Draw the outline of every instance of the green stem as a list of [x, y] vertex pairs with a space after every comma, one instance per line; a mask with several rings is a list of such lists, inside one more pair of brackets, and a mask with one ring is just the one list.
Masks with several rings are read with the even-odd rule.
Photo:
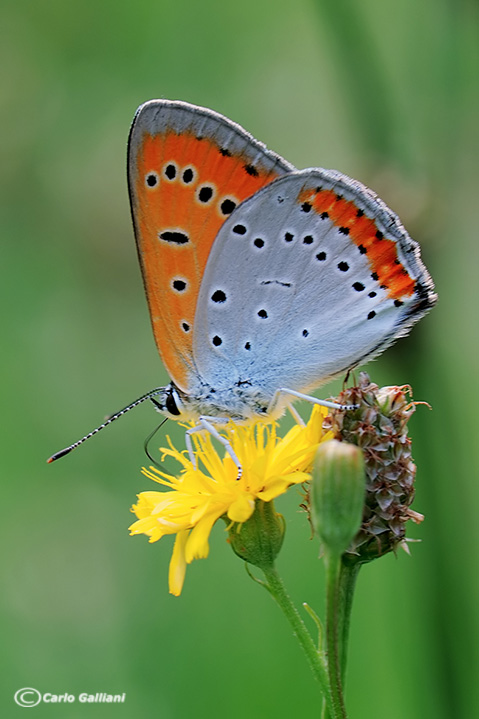
[[[341, 563], [337, 588], [337, 610], [335, 614], [337, 622], [337, 655], [339, 660], [342, 690], [344, 692], [347, 658], [348, 644], [351, 613], [356, 582], [360, 567], [362, 566], [360, 562], [350, 563], [345, 563], [344, 558]], [[325, 703], [323, 709], [323, 719], [330, 719], [331, 715]]]
[[342, 560], [340, 571], [338, 593], [339, 608], [338, 619], [338, 650], [341, 672], [342, 687], [344, 693], [348, 647], [349, 634], [351, 613], [357, 576], [361, 565], [359, 561], [352, 564], [346, 563]]
[[[342, 660], [346, 650], [343, 644], [345, 626], [344, 621], [344, 596], [340, 590], [342, 564], [340, 555], [329, 553], [325, 556], [326, 564], [326, 596], [327, 600], [326, 615], [326, 642], [328, 661], [327, 661], [333, 706], [336, 712], [336, 716], [347, 719], [346, 711], [344, 703], [342, 684]], [[323, 714], [325, 719], [329, 717], [329, 707]]]
[[323, 653], [317, 649], [303, 621], [288, 595], [281, 579], [275, 567], [262, 568], [266, 581], [265, 585], [277, 603], [292, 627], [293, 631], [306, 655], [310, 667], [323, 692], [325, 703], [332, 719], [343, 719], [344, 714], [339, 714], [333, 706], [326, 661]]

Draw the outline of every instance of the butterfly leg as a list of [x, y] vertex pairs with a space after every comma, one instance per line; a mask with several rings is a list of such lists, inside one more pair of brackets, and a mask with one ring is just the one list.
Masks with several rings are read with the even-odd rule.
[[286, 388], [278, 388], [275, 393], [268, 409], [268, 413], [273, 412], [278, 404], [279, 400], [282, 395], [287, 395], [307, 401], [313, 404], [317, 404], [328, 408], [346, 410], [351, 410], [356, 408], [356, 405], [344, 405], [326, 400], [319, 399], [315, 397]]
[[223, 445], [235, 464], [238, 470], [237, 480], [242, 476], [242, 466], [229, 441], [218, 432], [213, 423], [226, 424], [230, 418], [224, 418], [201, 416], [200, 417], [196, 426], [186, 431], [186, 444], [190, 460], [196, 470], [197, 467], [196, 459], [193, 450], [191, 435], [198, 432], [206, 431], [214, 437], [217, 441]]
[[306, 424], [303, 419], [299, 413], [294, 407], [292, 404], [288, 404], [288, 409], [290, 413], [293, 417], [297, 423], [298, 425], [303, 427], [307, 425]]

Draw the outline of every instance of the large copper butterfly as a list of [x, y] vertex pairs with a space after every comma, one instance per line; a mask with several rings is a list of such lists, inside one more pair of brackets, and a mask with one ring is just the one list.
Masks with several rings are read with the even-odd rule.
[[[180, 101], [154, 100], [140, 106], [132, 123], [128, 152], [128, 182], [138, 252], [156, 344], [172, 382], [167, 387], [155, 389], [109, 419], [102, 427], [140, 402], [151, 398], [159, 412], [176, 419], [194, 419], [212, 431], [211, 418], [247, 419], [278, 416], [294, 397], [300, 397], [328, 380], [376, 356], [412, 326], [435, 302], [433, 282], [421, 260], [418, 244], [410, 238], [397, 217], [370, 189], [338, 172], [316, 168], [299, 171], [255, 139], [240, 126], [215, 112]], [[52, 457], [58, 458], [82, 442], [85, 438]]]

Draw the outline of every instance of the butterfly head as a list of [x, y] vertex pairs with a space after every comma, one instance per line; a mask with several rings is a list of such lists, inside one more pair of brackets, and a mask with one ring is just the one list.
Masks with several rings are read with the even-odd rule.
[[214, 410], [214, 406], [206, 405], [202, 404], [201, 400], [187, 394], [177, 387], [173, 381], [165, 387], [161, 387], [153, 392], [149, 398], [155, 407], [156, 411], [168, 418], [181, 422], [186, 422], [195, 421], [203, 414], [209, 410]]
[[154, 397], [149, 397], [155, 406], [156, 411], [172, 419], [188, 419], [184, 404], [181, 400], [181, 392], [171, 381], [170, 384], [162, 388], [162, 391]]

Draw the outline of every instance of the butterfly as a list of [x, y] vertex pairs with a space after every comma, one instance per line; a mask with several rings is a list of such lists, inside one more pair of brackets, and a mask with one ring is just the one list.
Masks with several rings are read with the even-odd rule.
[[[419, 246], [407, 233], [397, 216], [369, 188], [339, 172], [317, 168], [298, 170], [231, 120], [211, 110], [180, 101], [152, 100], [138, 107], [128, 141], [128, 184], [137, 247], [156, 346], [171, 380], [170, 384], [147, 393], [92, 432], [87, 438], [142, 401], [150, 398], [161, 413], [178, 420], [193, 420], [216, 435], [214, 424], [229, 418], [239, 421], [278, 417], [294, 398], [309, 397], [308, 393], [325, 382], [373, 358], [410, 329], [436, 302], [433, 283], [421, 259]], [[55, 460], [82, 442], [85, 438], [50, 458]]]

